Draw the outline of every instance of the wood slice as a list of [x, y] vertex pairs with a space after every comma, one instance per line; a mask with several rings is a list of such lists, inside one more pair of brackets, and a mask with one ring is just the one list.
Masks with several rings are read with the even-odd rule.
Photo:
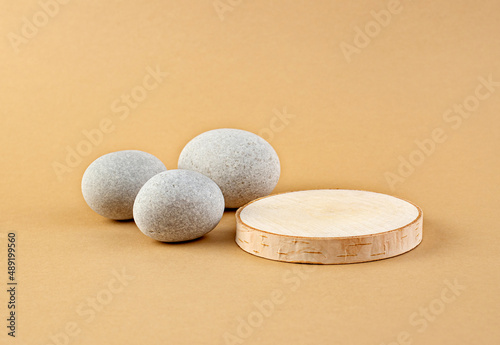
[[323, 264], [340, 264], [372, 261], [392, 257], [406, 252], [416, 247], [422, 240], [423, 213], [419, 207], [407, 201], [384, 194], [366, 191], [334, 189], [336, 190], [317, 190], [293, 192], [269, 196], [255, 200], [240, 208], [236, 213], [236, 242], [244, 251], [264, 258], [287, 262]]

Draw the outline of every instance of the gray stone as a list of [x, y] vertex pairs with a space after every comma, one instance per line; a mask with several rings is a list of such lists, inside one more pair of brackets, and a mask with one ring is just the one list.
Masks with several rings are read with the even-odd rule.
[[204, 133], [191, 140], [185, 147], [181, 153], [178, 164], [178, 168], [197, 171], [209, 177], [217, 183], [223, 192], [227, 208], [237, 208], [257, 198], [269, 195], [273, 190], [278, 182], [280, 174], [280, 162], [277, 154], [271, 145], [259, 136], [246, 131], [235, 129], [216, 129]]
[[169, 170], [153, 177], [142, 187], [136, 198], [133, 209], [135, 222], [141, 231], [146, 235], [156, 240], [164, 242], [175, 242], [191, 240], [202, 236], [215, 228], [222, 218], [224, 211], [224, 199], [220, 188], [209, 178], [197, 172], [186, 170]]
[[118, 220], [133, 219], [133, 204], [136, 196], [142, 186], [152, 177], [157, 174], [166, 170], [164, 164], [157, 158], [149, 153], [133, 150], [124, 150], [110, 153], [102, 156], [95, 160], [86, 170], [82, 179], [82, 193], [85, 200], [92, 210], [103, 216], [112, 219]]

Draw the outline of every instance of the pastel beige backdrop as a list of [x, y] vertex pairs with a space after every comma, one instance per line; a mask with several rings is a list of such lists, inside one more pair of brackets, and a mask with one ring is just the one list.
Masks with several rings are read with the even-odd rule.
[[[500, 67], [500, 2], [496, 1], [364, 1], [115, 1], [67, 1], [56, 6], [51, 0], [0, 1], [0, 50], [1, 171], [0, 306], [1, 344], [326, 344], [499, 344], [499, 230], [498, 226]], [[206, 130], [232, 126], [264, 135], [276, 149], [282, 161], [282, 176], [275, 192], [319, 188], [352, 188], [387, 193], [413, 201], [424, 209], [424, 240], [418, 248], [402, 256], [371, 263], [329, 266], [294, 265], [261, 259], [241, 251], [234, 242], [234, 212], [227, 212], [217, 229], [196, 242], [163, 245], [144, 236], [133, 223], [105, 220], [86, 207], [79, 188], [84, 169], [98, 156], [115, 150], [140, 149], [158, 156], [170, 170], [175, 168], [180, 150], [193, 137]], [[6, 233], [17, 233], [18, 325], [16, 340], [7, 336], [7, 284]], [[121, 97], [134, 93], [129, 101]]]

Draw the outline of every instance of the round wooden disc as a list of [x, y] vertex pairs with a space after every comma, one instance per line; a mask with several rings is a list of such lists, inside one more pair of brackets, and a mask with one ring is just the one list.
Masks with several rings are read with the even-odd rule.
[[285, 193], [257, 199], [242, 207], [237, 212], [236, 243], [246, 252], [269, 259], [288, 262], [324, 264], [334, 264], [364, 262], [392, 257], [406, 252], [414, 248], [421, 242], [423, 217], [421, 209], [416, 205], [398, 198], [383, 194], [364, 191], [335, 189], [337, 190], [316, 190]]

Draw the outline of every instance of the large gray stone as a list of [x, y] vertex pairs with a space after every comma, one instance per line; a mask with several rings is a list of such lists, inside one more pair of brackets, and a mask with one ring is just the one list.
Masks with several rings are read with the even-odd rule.
[[217, 183], [223, 192], [227, 208], [237, 208], [257, 198], [269, 195], [273, 190], [278, 182], [280, 174], [280, 162], [277, 154], [271, 145], [262, 138], [250, 132], [236, 129], [216, 129], [204, 133], [191, 140], [185, 147], [181, 153], [178, 164], [178, 168], [196, 171], [209, 177]]
[[197, 172], [186, 170], [169, 170], [153, 177], [142, 187], [137, 196], [134, 205], [134, 220], [141, 231], [146, 235], [156, 240], [164, 242], [175, 242], [191, 240], [202, 236], [217, 226], [224, 213], [224, 199], [220, 188], [209, 178]]
[[82, 179], [82, 193], [85, 200], [92, 210], [103, 216], [112, 219], [118, 220], [133, 219], [133, 204], [136, 196], [142, 186], [152, 177], [157, 174], [166, 170], [164, 164], [157, 158], [149, 153], [133, 150], [124, 150], [110, 153], [102, 156], [95, 160], [86, 170]]

